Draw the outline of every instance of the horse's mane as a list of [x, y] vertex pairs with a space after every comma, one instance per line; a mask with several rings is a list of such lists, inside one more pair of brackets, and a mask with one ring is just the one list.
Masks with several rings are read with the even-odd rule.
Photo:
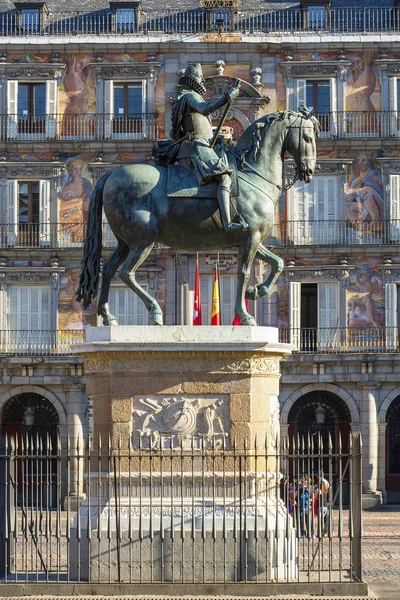
[[257, 156], [260, 147], [261, 139], [261, 133], [265, 128], [265, 134], [274, 122], [284, 120], [291, 116], [297, 116], [310, 119], [314, 127], [316, 137], [318, 137], [320, 133], [320, 125], [317, 119], [312, 114], [303, 112], [297, 112], [290, 110], [286, 110], [264, 115], [251, 124], [243, 133], [240, 137], [235, 146], [235, 152], [239, 155], [241, 160], [244, 161], [251, 154], [254, 161]]

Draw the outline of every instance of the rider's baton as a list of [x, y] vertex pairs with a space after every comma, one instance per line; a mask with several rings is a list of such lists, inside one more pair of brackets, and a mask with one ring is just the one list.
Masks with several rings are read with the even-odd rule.
[[[216, 142], [221, 129], [226, 119], [228, 113], [231, 107], [232, 103], [228, 103], [225, 107], [220, 121], [216, 129], [213, 137], [210, 144], [210, 148], [213, 148]], [[240, 81], [236, 79], [236, 85], [233, 87], [240, 87]]]

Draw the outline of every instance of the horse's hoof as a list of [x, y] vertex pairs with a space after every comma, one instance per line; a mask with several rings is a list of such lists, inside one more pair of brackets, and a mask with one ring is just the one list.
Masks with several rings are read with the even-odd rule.
[[250, 287], [246, 290], [245, 297], [246, 299], [251, 300], [256, 300], [260, 297], [259, 296], [258, 290], [256, 286], [248, 286]]
[[150, 310], [150, 317], [153, 322], [157, 325], [162, 326], [163, 324], [163, 315], [162, 311], [158, 308], [157, 308]]
[[242, 317], [241, 320], [241, 325], [244, 326], [257, 326], [257, 323], [255, 319], [250, 315], [247, 317]]
[[118, 323], [115, 317], [103, 317], [103, 325], [106, 326], [118, 326]]

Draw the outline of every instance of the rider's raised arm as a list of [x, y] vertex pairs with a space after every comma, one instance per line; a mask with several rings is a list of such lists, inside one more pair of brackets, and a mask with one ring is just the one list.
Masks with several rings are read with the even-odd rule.
[[203, 101], [199, 95], [196, 97], [191, 96], [188, 100], [189, 105], [192, 110], [205, 116], [207, 116], [214, 112], [218, 109], [226, 105], [228, 102], [231, 103], [230, 97], [228, 93], [224, 93], [226, 94], [219, 99], [208, 102]]

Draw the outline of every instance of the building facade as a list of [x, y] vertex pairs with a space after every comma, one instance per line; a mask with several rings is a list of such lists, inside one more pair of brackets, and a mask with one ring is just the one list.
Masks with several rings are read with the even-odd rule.
[[[317, 148], [319, 168], [311, 185], [293, 185], [276, 206], [276, 226], [266, 244], [284, 259], [286, 267], [272, 295], [248, 306], [260, 325], [279, 326], [281, 340], [294, 344], [294, 354], [283, 362], [280, 400], [282, 433], [320, 433], [337, 448], [349, 429], [362, 431], [365, 503], [400, 500], [400, 355], [398, 325], [400, 298], [400, 70], [399, 9], [391, 2], [360, 8], [333, 2], [305, 3], [292, 7], [223, 1], [179, 4], [163, 9], [150, 0], [99, 2], [65, 8], [56, 0], [46, 3], [4, 0], [0, 22], [0, 412], [4, 431], [22, 431], [33, 408], [36, 427], [58, 428], [62, 437], [83, 438], [87, 433], [88, 401], [82, 363], [69, 349], [84, 338], [85, 330], [98, 324], [94, 305], [86, 313], [73, 297], [79, 276], [89, 199], [96, 181], [107, 171], [126, 164], [149, 162], [154, 141], [168, 136], [171, 108], [181, 73], [191, 63], [202, 62], [208, 98], [219, 97], [231, 84], [231, 78], [241, 79], [241, 92], [225, 123], [234, 141], [253, 120], [268, 112], [297, 109], [300, 103], [312, 107], [322, 126]], [[138, 281], [155, 296], [163, 309], [166, 324], [191, 324], [196, 255], [158, 246], [139, 271]], [[237, 251], [229, 249], [223, 254], [199, 253], [204, 325], [209, 322], [213, 265], [218, 258], [221, 269], [222, 324], [232, 324]], [[120, 324], [148, 324], [147, 314], [139, 300], [116, 278], [112, 284], [110, 305]], [[104, 258], [111, 252], [116, 242], [106, 221], [103, 230]], [[259, 283], [264, 279], [264, 265], [255, 260], [251, 279]], [[285, 173], [288, 182], [293, 179], [293, 164], [288, 156]], [[221, 115], [212, 115], [215, 125]]]

